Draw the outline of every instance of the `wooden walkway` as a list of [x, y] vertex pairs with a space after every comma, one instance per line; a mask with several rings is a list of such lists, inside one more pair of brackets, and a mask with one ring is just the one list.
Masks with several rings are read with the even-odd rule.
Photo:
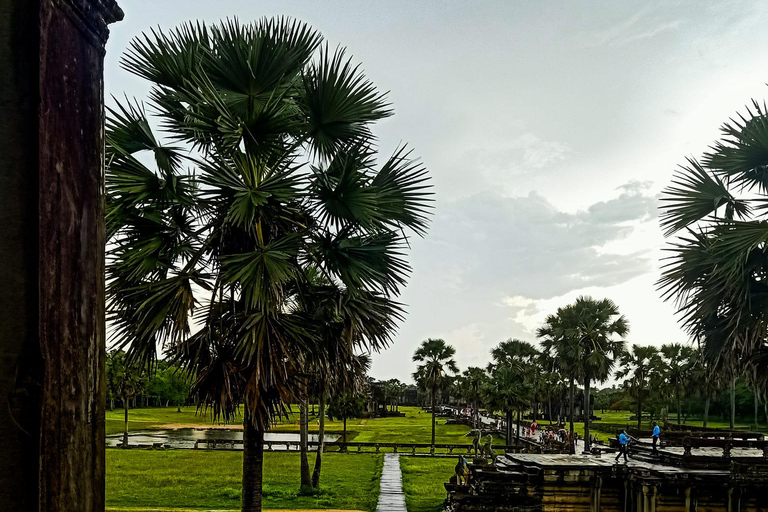
[[399, 460], [399, 455], [395, 453], [385, 453], [383, 467], [380, 483], [380, 492], [376, 512], [406, 512], [405, 498], [402, 486], [402, 475]]

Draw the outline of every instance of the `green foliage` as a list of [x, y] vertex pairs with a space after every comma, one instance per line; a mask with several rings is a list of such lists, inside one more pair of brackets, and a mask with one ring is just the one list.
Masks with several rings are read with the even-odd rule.
[[365, 398], [362, 394], [344, 393], [339, 396], [334, 398], [328, 403], [327, 414], [331, 419], [343, 420], [353, 418], [359, 418], [363, 416], [365, 404]]
[[611, 387], [609, 388], [603, 388], [595, 391], [593, 397], [594, 409], [599, 410], [623, 409], [623, 407], [615, 407], [615, 405], [625, 398], [623, 389], [615, 387]]
[[525, 407], [531, 404], [535, 387], [538, 381], [538, 370], [536, 361], [539, 353], [533, 345], [527, 342], [515, 339], [511, 339], [500, 343], [491, 353], [493, 362], [489, 364], [489, 372], [490, 376], [482, 391], [484, 405], [490, 410], [505, 412]]
[[433, 394], [433, 402], [437, 396], [437, 392], [449, 384], [451, 374], [459, 373], [454, 359], [455, 349], [441, 339], [427, 339], [418, 347], [413, 356], [413, 361], [421, 364], [417, 365], [417, 369], [412, 376], [421, 388]]
[[123, 404], [124, 407], [128, 408], [128, 401], [143, 393], [147, 385], [147, 380], [146, 373], [126, 359], [126, 354], [122, 351], [114, 350], [107, 353], [106, 365], [107, 399], [111, 401], [118, 398]]
[[158, 399], [162, 404], [173, 404], [180, 408], [186, 402], [190, 394], [190, 380], [186, 374], [177, 366], [171, 365], [164, 361], [159, 361], [157, 367], [150, 377], [146, 388], [147, 394]]
[[307, 395], [308, 383], [320, 369], [345, 375], [359, 350], [385, 348], [404, 312], [396, 299], [410, 271], [404, 255], [408, 233], [425, 234], [432, 201], [427, 172], [403, 146], [378, 166], [372, 124], [393, 114], [385, 98], [340, 48], [332, 51], [322, 44], [322, 35], [301, 22], [280, 18], [245, 24], [229, 20], [213, 26], [189, 23], [169, 32], [155, 31], [134, 40], [122, 62], [124, 69], [150, 83], [149, 110], [157, 118], [150, 121], [142, 104], [125, 101], [110, 111], [107, 127], [108, 310], [115, 342], [126, 349], [129, 357], [148, 365], [155, 360], [158, 342], [195, 378], [191, 386], [197, 402], [225, 420], [232, 421], [243, 403], [253, 424], [265, 429], [295, 396]]
[[765, 105], [754, 101], [744, 114], [732, 119], [721, 127], [722, 136], [700, 160], [690, 159], [676, 174], [671, 185], [663, 191], [661, 220], [667, 236], [677, 237], [670, 244], [668, 258], [659, 283], [666, 299], [674, 300], [684, 326], [690, 334], [702, 347], [702, 354], [714, 371], [720, 370], [737, 375], [747, 372], [765, 389], [765, 370], [768, 366], [766, 332], [768, 254], [766, 250], [768, 231], [765, 206], [768, 189], [768, 121]]

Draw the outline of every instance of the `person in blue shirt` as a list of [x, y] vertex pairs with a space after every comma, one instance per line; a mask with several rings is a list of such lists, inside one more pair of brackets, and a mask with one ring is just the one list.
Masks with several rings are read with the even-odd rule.
[[619, 451], [616, 457], [616, 463], [623, 453], [624, 458], [624, 462], [628, 463], [627, 454], [629, 440], [629, 436], [627, 435], [625, 430], [622, 430], [619, 436]]
[[652, 441], [652, 448], [653, 446], [652, 454], [658, 457], [657, 444], [659, 440], [660, 433], [660, 429], [656, 422], [653, 422]]

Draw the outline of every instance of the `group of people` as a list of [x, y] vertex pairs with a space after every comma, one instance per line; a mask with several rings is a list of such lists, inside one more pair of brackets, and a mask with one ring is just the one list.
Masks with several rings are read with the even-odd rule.
[[[625, 464], [628, 462], [628, 455], [630, 444], [630, 442], [636, 442], [637, 440], [627, 434], [626, 430], [622, 430], [618, 436], [619, 446], [619, 450], [616, 457], [617, 464], [623, 454]], [[653, 427], [651, 435], [652, 439], [652, 455], [658, 456], [658, 445], [661, 432], [660, 428], [656, 422], [653, 422]]]

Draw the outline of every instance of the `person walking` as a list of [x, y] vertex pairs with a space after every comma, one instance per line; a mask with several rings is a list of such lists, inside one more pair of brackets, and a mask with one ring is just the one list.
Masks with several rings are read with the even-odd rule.
[[657, 445], [659, 439], [660, 433], [660, 429], [656, 422], [653, 422], [652, 441], [652, 453], [654, 456], [658, 456]]
[[622, 430], [619, 436], [619, 451], [616, 457], [617, 464], [620, 458], [623, 453], [624, 458], [624, 462], [628, 463], [627, 452], [629, 440], [629, 436], [627, 435], [625, 430]]

